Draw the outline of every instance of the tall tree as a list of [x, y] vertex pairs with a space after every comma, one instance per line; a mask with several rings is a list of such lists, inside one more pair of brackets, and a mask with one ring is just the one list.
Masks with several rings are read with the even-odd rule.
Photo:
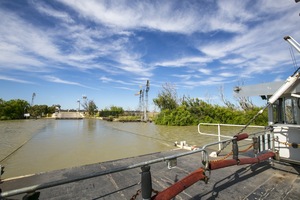
[[170, 83], [166, 83], [161, 87], [163, 88], [158, 95], [158, 97], [154, 99], [153, 100], [154, 104], [161, 110], [170, 109], [168, 110], [173, 110], [177, 108], [178, 106], [178, 101], [177, 92], [174, 85], [168, 84]]
[[88, 114], [88, 115], [92, 116], [95, 115], [96, 111], [97, 113], [97, 107], [94, 101], [92, 100], [89, 100], [85, 101], [85, 102], [81, 104], [84, 109]]
[[8, 100], [10, 101], [3, 101], [1, 98], [0, 111], [0, 115], [1, 119], [20, 119], [24, 118], [25, 109], [29, 107], [29, 103], [27, 101], [18, 99]]

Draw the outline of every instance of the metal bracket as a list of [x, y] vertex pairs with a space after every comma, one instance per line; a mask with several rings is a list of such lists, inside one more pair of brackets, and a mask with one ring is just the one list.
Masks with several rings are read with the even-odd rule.
[[28, 193], [21, 199], [26, 200], [39, 200], [40, 192], [35, 192], [31, 193]]
[[175, 168], [177, 165], [177, 159], [175, 158], [173, 159], [167, 160], [167, 165], [169, 170], [170, 169]]
[[4, 172], [4, 169], [3, 171], [4, 167], [3, 168], [1, 164], [0, 166], [0, 182], [1, 180], [1, 176]]

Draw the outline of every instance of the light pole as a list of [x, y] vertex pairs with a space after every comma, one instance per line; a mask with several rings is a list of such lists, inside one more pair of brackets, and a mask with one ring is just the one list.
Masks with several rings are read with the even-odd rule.
[[80, 100], [79, 99], [77, 100], [78, 104], [79, 108], [78, 106], [78, 111], [80, 114]]
[[[82, 97], [84, 101], [84, 105], [86, 106], [84, 109], [86, 113], [88, 109], [87, 97], [88, 96], [84, 95]], [[85, 113], [84, 112], [84, 114], [85, 114]]]

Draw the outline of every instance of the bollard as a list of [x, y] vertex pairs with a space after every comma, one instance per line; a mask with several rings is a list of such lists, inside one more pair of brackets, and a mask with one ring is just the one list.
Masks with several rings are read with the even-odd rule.
[[145, 200], [149, 199], [149, 200], [151, 199], [152, 189], [152, 182], [151, 177], [150, 166], [145, 166], [141, 167], [142, 172], [141, 175], [141, 184], [142, 198]]
[[252, 138], [253, 142], [253, 150], [256, 157], [258, 152], [259, 146], [258, 141], [258, 137], [254, 137]]
[[239, 152], [237, 140], [235, 139], [233, 140], [232, 141], [232, 145], [233, 159], [238, 160], [238, 156]]

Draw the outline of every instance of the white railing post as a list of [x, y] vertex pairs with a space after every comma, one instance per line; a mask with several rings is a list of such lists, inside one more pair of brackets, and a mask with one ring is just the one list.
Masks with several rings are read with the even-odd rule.
[[[221, 131], [220, 124], [218, 124], [218, 142], [222, 141], [221, 140]], [[221, 143], [219, 143], [219, 150], [221, 150]]]

